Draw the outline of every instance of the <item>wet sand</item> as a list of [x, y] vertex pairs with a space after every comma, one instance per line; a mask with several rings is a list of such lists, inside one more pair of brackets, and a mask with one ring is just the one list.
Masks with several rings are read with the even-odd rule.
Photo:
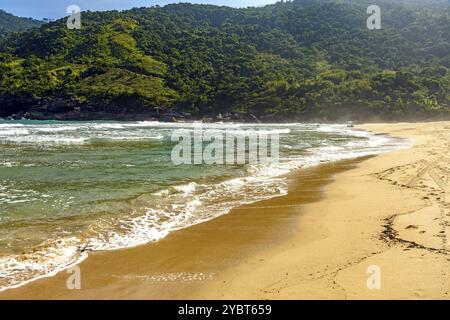
[[[69, 275], [64, 271], [53, 277], [41, 279], [19, 288], [0, 292], [1, 299], [281, 299], [348, 299], [447, 298], [450, 287], [450, 277], [447, 238], [450, 226], [450, 216], [448, 199], [450, 168], [449, 153], [450, 123], [367, 125], [366, 129], [414, 139], [414, 146], [410, 149], [397, 151], [371, 158], [343, 161], [294, 172], [289, 175], [289, 191], [287, 195], [235, 208], [229, 214], [173, 233], [161, 241], [130, 249], [91, 253], [89, 258], [80, 264], [81, 290], [68, 290], [66, 284]], [[372, 290], [367, 287], [367, 268], [374, 265], [381, 270], [381, 290]]]

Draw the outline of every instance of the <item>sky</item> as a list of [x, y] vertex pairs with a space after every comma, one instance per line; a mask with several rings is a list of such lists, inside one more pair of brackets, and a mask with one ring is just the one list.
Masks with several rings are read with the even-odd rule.
[[147, 7], [155, 5], [162, 6], [171, 3], [183, 2], [200, 3], [204, 3], [237, 7], [258, 6], [264, 5], [277, 2], [274, 0], [0, 0], [0, 8], [17, 16], [26, 17], [31, 17], [37, 19], [49, 18], [51, 19], [60, 18], [66, 16], [67, 7], [71, 5], [77, 5], [83, 11], [89, 10], [93, 11], [102, 10], [120, 10], [129, 9], [135, 7]]

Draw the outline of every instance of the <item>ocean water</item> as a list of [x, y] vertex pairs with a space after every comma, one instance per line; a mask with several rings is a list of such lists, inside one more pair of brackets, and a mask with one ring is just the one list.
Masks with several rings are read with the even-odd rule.
[[0, 121], [0, 290], [19, 286], [30, 281], [53, 274], [86, 258], [89, 251], [118, 249], [143, 244], [163, 238], [170, 232], [225, 214], [234, 206], [280, 195], [287, 193], [285, 175], [292, 170], [325, 162], [376, 154], [409, 146], [407, 141], [350, 128], [344, 125], [294, 124], [253, 124], [221, 123], [203, 124], [203, 129], [224, 133], [228, 130], [245, 135], [248, 130], [278, 132], [280, 139], [280, 163], [249, 165], [173, 165], [170, 152], [176, 143], [171, 141], [171, 133], [177, 129], [193, 130], [192, 123], [126, 122], [68, 122], [23, 120], [19, 121]]

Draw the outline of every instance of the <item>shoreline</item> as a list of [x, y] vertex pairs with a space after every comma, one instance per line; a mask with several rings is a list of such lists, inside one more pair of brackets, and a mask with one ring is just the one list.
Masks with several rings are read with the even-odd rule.
[[[288, 194], [241, 205], [232, 209], [228, 213], [215, 218], [171, 233], [158, 241], [134, 247], [114, 250], [89, 252], [89, 256], [79, 264], [83, 279], [88, 272], [89, 289], [75, 290], [71, 291], [65, 288], [66, 280], [70, 275], [66, 273], [66, 269], [55, 274], [32, 281], [16, 288], [6, 289], [0, 293], [0, 299], [56, 299], [86, 298], [101, 299], [105, 298], [122, 299], [129, 297], [118, 294], [105, 293], [102, 289], [97, 292], [98, 278], [104, 271], [125, 261], [135, 260], [132, 266], [123, 269], [113, 267], [115, 272], [106, 271], [109, 282], [115, 285], [123, 281], [131, 282], [127, 286], [139, 286], [140, 279], [150, 282], [149, 286], [157, 289], [156, 295], [150, 298], [160, 300], [159, 294], [168, 290], [161, 287], [161, 283], [169, 282], [169, 286], [176, 285], [178, 290], [181, 285], [185, 284], [185, 294], [197, 288], [225, 269], [242, 262], [254, 253], [276, 246], [295, 234], [297, 230], [295, 223], [298, 217], [297, 209], [303, 205], [321, 200], [323, 186], [333, 181], [332, 176], [337, 172], [349, 169], [363, 159], [359, 159], [343, 160], [297, 170], [288, 175], [288, 189], [297, 188], [302, 195], [295, 194], [296, 202], [285, 206], [286, 197], [293, 198]], [[283, 215], [273, 216], [273, 209], [284, 207]], [[171, 299], [174, 293], [179, 300], [185, 298], [184, 294], [176, 293], [172, 291], [166, 299]], [[247, 240], [240, 243], [232, 238], [237, 235], [241, 239]], [[167, 265], [167, 260], [177, 260], [176, 264]], [[265, 219], [255, 225], [256, 219], [260, 220], [262, 215]], [[205, 259], [209, 259], [205, 270], [203, 264]], [[146, 270], [135, 274], [140, 269]], [[139, 296], [134, 299], [147, 298]], [[186, 245], [189, 240], [192, 244]], [[148, 263], [151, 267], [147, 268]], [[181, 267], [177, 268], [178, 263]]]
[[[187, 123], [202, 122], [205, 124], [218, 123], [233, 124], [237, 123], [246, 124], [288, 124], [292, 123], [313, 124], [330, 124], [328, 125], [339, 124], [344, 125], [348, 123], [348, 119], [335, 119], [331, 120], [318, 117], [296, 119], [282, 118], [259, 118], [254, 115], [241, 115], [230, 118], [224, 118], [214, 114], [208, 115], [202, 115], [186, 117], [173, 115], [156, 117], [145, 114], [136, 113], [138, 114], [127, 117], [123, 115], [111, 117], [70, 117], [66, 118], [52, 117], [15, 117], [15, 115], [0, 117], [0, 121], [8, 122], [27, 121], [52, 121], [64, 123], [75, 122], [140, 122], [142, 121], [168, 123]], [[355, 126], [362, 127], [369, 125], [375, 125], [381, 123], [388, 125], [394, 125], [400, 123], [401, 119], [394, 119], [364, 118], [362, 119], [352, 120]], [[450, 119], [442, 119], [442, 116], [437, 118], [411, 119], [402, 120], [406, 123], [414, 123], [421, 124], [441, 122], [449, 122]]]
[[[209, 221], [172, 233], [163, 240], [134, 248], [104, 252], [94, 252], [80, 264], [82, 290], [69, 290], [65, 287], [69, 275], [64, 270], [53, 277], [40, 279], [21, 287], [0, 292], [0, 299], [125, 299], [294, 299], [313, 298], [334, 299], [391, 298], [445, 298], [448, 287], [446, 270], [450, 265], [446, 258], [446, 208], [441, 193], [418, 187], [423, 175], [420, 164], [432, 156], [442, 161], [434, 161], [433, 171], [445, 166], [446, 149], [439, 150], [450, 130], [449, 123], [363, 125], [362, 128], [392, 135], [413, 138], [417, 141], [411, 149], [391, 152], [364, 160], [345, 160], [298, 171], [289, 175], [289, 194], [235, 208], [229, 213]], [[366, 286], [368, 264], [379, 265], [382, 271], [382, 290], [369, 290]], [[441, 237], [436, 237], [436, 222], [420, 211], [433, 206], [433, 196], [441, 207], [438, 217]], [[447, 181], [434, 171], [430, 176], [439, 188], [447, 188]], [[412, 172], [413, 178], [403, 178], [402, 173]], [[423, 192], [437, 194], [424, 199]], [[389, 225], [392, 231], [386, 234]], [[402, 275], [402, 270], [411, 273]]]

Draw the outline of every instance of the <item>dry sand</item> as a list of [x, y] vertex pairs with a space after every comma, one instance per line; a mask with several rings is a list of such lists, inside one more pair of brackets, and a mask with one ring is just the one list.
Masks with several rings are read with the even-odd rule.
[[[66, 283], [68, 276], [66, 272], [0, 293], [0, 299], [106, 299], [312, 299], [447, 299], [450, 288], [450, 260], [447, 240], [450, 230], [450, 154], [450, 122], [364, 125], [365, 129], [412, 139], [414, 146], [410, 149], [392, 152], [375, 157], [335, 163], [296, 172], [289, 176], [289, 195], [234, 208], [229, 214], [171, 234], [159, 242], [131, 249], [94, 253], [80, 265], [82, 290], [67, 290]], [[381, 272], [381, 289], [367, 288], [367, 268], [376, 265]]]

